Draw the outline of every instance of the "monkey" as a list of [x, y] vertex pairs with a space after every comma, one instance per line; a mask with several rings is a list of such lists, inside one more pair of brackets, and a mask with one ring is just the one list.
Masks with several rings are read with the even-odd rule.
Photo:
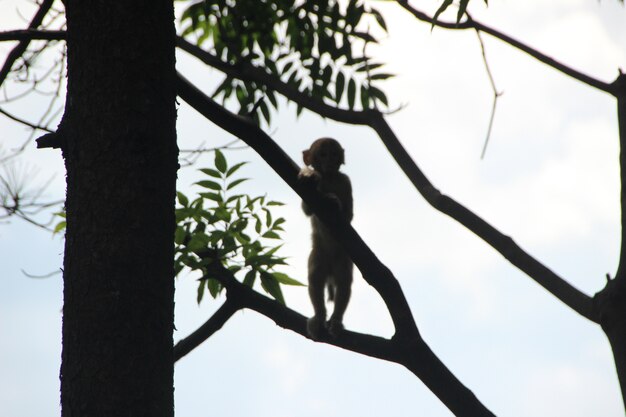
[[[331, 235], [329, 230], [313, 213], [304, 201], [301, 206], [305, 214], [311, 217], [312, 237], [312, 247], [308, 261], [308, 290], [315, 314], [307, 322], [307, 333], [314, 339], [318, 339], [323, 327], [326, 327], [331, 337], [337, 337], [344, 329], [342, 322], [351, 294], [353, 263], [344, 249]], [[353, 217], [353, 200], [351, 183], [347, 175], [339, 171], [341, 165], [345, 163], [344, 150], [336, 140], [331, 138], [320, 138], [313, 142], [309, 149], [303, 151], [303, 159], [305, 166], [299, 173], [299, 179], [313, 181], [320, 193], [334, 202], [345, 219], [350, 222]], [[328, 300], [334, 302], [333, 313], [326, 324], [326, 307], [324, 297], [326, 288], [328, 292]]]

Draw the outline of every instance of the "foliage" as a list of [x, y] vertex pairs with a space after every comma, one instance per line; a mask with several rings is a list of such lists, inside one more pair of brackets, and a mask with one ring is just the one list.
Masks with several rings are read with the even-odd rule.
[[275, 299], [284, 304], [284, 300], [280, 284], [291, 285], [303, 285], [285, 274], [275, 270], [277, 266], [286, 264], [285, 258], [277, 255], [280, 245], [265, 244], [269, 240], [278, 240], [285, 220], [281, 218], [274, 218], [270, 210], [272, 206], [279, 206], [283, 203], [268, 200], [265, 196], [251, 197], [244, 194], [230, 194], [232, 190], [247, 179], [232, 176], [246, 163], [242, 162], [229, 167], [223, 153], [217, 150], [215, 154], [214, 167], [201, 169], [208, 179], [199, 181], [195, 184], [204, 189], [195, 200], [191, 201], [181, 192], [177, 192], [179, 206], [176, 210], [177, 228], [175, 238], [176, 247], [175, 270], [177, 275], [185, 269], [200, 272], [201, 276], [198, 287], [197, 302], [201, 301], [207, 289], [214, 299], [224, 289], [219, 281], [211, 275], [209, 266], [214, 262], [219, 262], [234, 274], [242, 278], [244, 284], [252, 287], [257, 279], [260, 278], [261, 287]]
[[[207, 266], [214, 262], [219, 262], [237, 277], [243, 276], [243, 284], [253, 287], [258, 277], [263, 289], [278, 301], [285, 304], [280, 285], [304, 285], [286, 274], [274, 269], [278, 266], [286, 264], [286, 258], [276, 255], [282, 245], [266, 244], [271, 240], [279, 240], [285, 221], [283, 217], [273, 218], [271, 207], [282, 206], [280, 202], [268, 200], [265, 196], [251, 197], [245, 194], [230, 194], [231, 190], [248, 179], [244, 178], [232, 177], [246, 162], [241, 162], [229, 167], [227, 161], [222, 152], [215, 150], [214, 168], [200, 169], [209, 179], [199, 181], [195, 184], [204, 189], [193, 202], [181, 192], [177, 192], [177, 200], [179, 205], [176, 210], [175, 255], [175, 271], [177, 276], [184, 270], [200, 272], [201, 276], [198, 287], [197, 302], [200, 303], [207, 289], [214, 299], [222, 292], [223, 288], [219, 281], [210, 275]], [[60, 218], [53, 231], [54, 235], [66, 229], [66, 212], [62, 211], [54, 214]]]
[[[459, 0], [459, 2], [456, 20], [458, 24], [466, 12], [468, 4], [470, 0]], [[436, 21], [442, 12], [443, 13], [453, 2], [453, 0], [444, 0], [443, 2], [436, 12], [433, 18], [433, 26], [435, 25], [434, 21]], [[489, 5], [488, 4], [488, 0], [484, 0], [485, 4]]]
[[[373, 61], [366, 53], [366, 45], [378, 42], [370, 33], [370, 24], [386, 32], [386, 25], [381, 13], [358, 0], [343, 2], [336, 0], [306, 1], [288, 0], [204, 0], [194, 2], [185, 9], [181, 17], [182, 35], [188, 38], [195, 34], [197, 44], [230, 65], [248, 64], [258, 67], [311, 97], [338, 104], [344, 100], [350, 109], [356, 108], [358, 101], [363, 109], [387, 105], [387, 99], [383, 91], [374, 85], [377, 81], [389, 78], [390, 74], [379, 72], [382, 64]], [[250, 81], [240, 81], [228, 75], [212, 95], [222, 98], [223, 102], [234, 96], [240, 105], [240, 114], [248, 114], [252, 107], [255, 111], [252, 115], [258, 122], [260, 113], [269, 124], [270, 114], [267, 103], [260, 101], [258, 106], [253, 106], [260, 98], [267, 97], [272, 107], [277, 108], [275, 91], [266, 86]]]

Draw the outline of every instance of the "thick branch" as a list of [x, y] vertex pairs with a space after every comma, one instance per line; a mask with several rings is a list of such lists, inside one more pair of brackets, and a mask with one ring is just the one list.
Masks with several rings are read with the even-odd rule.
[[326, 204], [314, 187], [309, 187], [297, 181], [298, 167], [284, 151], [266, 134], [249, 119], [233, 114], [212, 100], [179, 74], [179, 96], [199, 112], [220, 127], [243, 140], [261, 156], [297, 194], [302, 197], [324, 223], [329, 224], [329, 229], [337, 234], [336, 238], [346, 247], [357, 267], [361, 270], [366, 281], [380, 293], [391, 315], [397, 333], [414, 334], [417, 330], [410, 309], [398, 282], [390, 271], [378, 259], [349, 224], [338, 215], [333, 208]]
[[[236, 280], [228, 270], [218, 266], [211, 270], [213, 276], [218, 279], [227, 290], [227, 299], [231, 300], [241, 308], [246, 308], [257, 312], [269, 318], [282, 328], [290, 330], [310, 339], [306, 329], [307, 318], [299, 313], [257, 292]], [[364, 355], [397, 363], [397, 354], [390, 340], [375, 336], [347, 331], [336, 338], [323, 337], [317, 341], [329, 344]]]
[[[468, 389], [454, 376], [420, 337], [405, 341], [394, 338], [390, 340], [375, 336], [353, 332], [347, 330], [335, 338], [324, 338], [318, 341], [368, 356], [400, 364], [404, 366], [421, 380], [456, 416], [494, 416], [491, 412], [481, 404], [472, 392]], [[246, 308], [256, 311], [271, 319], [280, 327], [291, 330], [309, 339], [306, 329], [306, 317], [255, 291], [237, 281], [230, 272], [222, 267], [217, 267], [212, 272], [212, 276], [217, 277], [227, 290], [227, 297]]]
[[615, 279], [626, 281], [626, 74], [620, 74], [613, 84], [618, 92], [617, 97], [617, 105], [619, 132], [620, 156], [619, 155], [620, 167], [620, 182], [621, 188], [620, 193], [621, 223], [621, 246], [619, 264]]
[[262, 69], [254, 66], [246, 62], [242, 62], [236, 65], [232, 65], [224, 62], [214, 55], [191, 43], [179, 36], [177, 39], [177, 46], [198, 59], [204, 63], [225, 73], [232, 77], [243, 80], [255, 81], [263, 84], [273, 89], [288, 99], [293, 101], [305, 108], [322, 116], [338, 121], [350, 124], [359, 124], [363, 125], [367, 122], [369, 111], [352, 111], [342, 109], [325, 104], [324, 102], [302, 93], [297, 89], [283, 82], [277, 77], [266, 72]]
[[180, 340], [174, 347], [174, 361], [177, 361], [186, 355], [210, 337], [224, 325], [240, 307], [234, 302], [229, 299], [201, 326], [187, 337]]
[[[30, 38], [23, 38], [10, 52], [7, 57], [3, 66], [0, 70], [0, 85], [4, 82], [12, 67], [16, 60], [19, 59], [26, 50], [30, 42]], [[44, 18], [50, 9], [54, 1], [55, 0], [43, 0], [39, 9], [33, 18], [29, 25], [29, 29], [35, 29], [40, 26]]]
[[22, 41], [29, 42], [35, 40], [66, 40], [66, 31], [62, 30], [47, 30], [25, 29], [22, 30], [16, 30], [0, 32], [0, 41]]
[[453, 199], [443, 194], [435, 188], [411, 158], [381, 114], [371, 119], [370, 125], [379, 135], [387, 148], [401, 168], [427, 202], [436, 209], [452, 217], [495, 249], [514, 265], [549, 291], [556, 297], [578, 313], [592, 321], [599, 322], [593, 310], [592, 299], [577, 289], [557, 275], [523, 250], [509, 237], [505, 235], [468, 209]]
[[[461, 382], [457, 380], [438, 359], [422, 365], [419, 369], [411, 365], [422, 360], [431, 360], [434, 355], [428, 348], [431, 356], [425, 355], [416, 359], [406, 357], [423, 354], [424, 350], [412, 351], [411, 346], [426, 346], [419, 333], [407, 302], [397, 280], [393, 275], [375, 256], [350, 225], [341, 218], [321, 197], [314, 187], [309, 187], [297, 181], [298, 166], [267, 135], [249, 120], [231, 113], [216, 103], [179, 75], [179, 96], [211, 121], [243, 140], [256, 151], [313, 210], [318, 217], [333, 231], [334, 237], [345, 247], [366, 281], [378, 291], [390, 312], [396, 331], [391, 343], [376, 337], [347, 332], [339, 338], [332, 340], [332, 344], [364, 354], [391, 361], [395, 348], [403, 352], [395, 354], [395, 362], [403, 364], [423, 380], [444, 403], [449, 408], [459, 415], [485, 416], [492, 415]], [[230, 293], [234, 291], [239, 302], [271, 318], [282, 327], [289, 328], [301, 334], [306, 334], [306, 322], [304, 317], [294, 312], [286, 312], [284, 307], [256, 293], [247, 291], [247, 287], [233, 279], [224, 278], [222, 282]], [[388, 343], [396, 347], [390, 350]], [[218, 276], [219, 271], [212, 271]]]
[[531, 47], [499, 31], [474, 20], [468, 17], [465, 21], [457, 23], [442, 22], [433, 18], [409, 5], [407, 0], [397, 0], [397, 3], [419, 20], [433, 24], [436, 26], [448, 29], [457, 30], [473, 29], [487, 33], [500, 40], [530, 55], [545, 64], [563, 73], [588, 85], [609, 93], [615, 95], [616, 91], [611, 84], [604, 82], [575, 70], [568, 66], [561, 63]]
[[[591, 298], [579, 291], [519, 247], [510, 237], [506, 236], [465, 207], [449, 197], [441, 194], [430, 182], [415, 163], [387, 123], [381, 113], [373, 110], [359, 112], [337, 109], [318, 100], [309, 97], [286, 85], [276, 78], [254, 67], [229, 72], [233, 67], [223, 63], [217, 64], [218, 58], [190, 44], [184, 50], [191, 51], [204, 62], [226, 72], [231, 76], [265, 83], [265, 79], [272, 80], [267, 85], [280, 91], [289, 91], [289, 98], [300, 105], [325, 117], [342, 122], [370, 126], [376, 131], [394, 159], [416, 188], [434, 208], [447, 214], [465, 226], [499, 252], [513, 264], [578, 313], [597, 323], [597, 318], [593, 311]], [[316, 102], [315, 106], [309, 105], [312, 101]], [[276, 86], [282, 86], [279, 90]], [[211, 117], [217, 117], [216, 113]]]

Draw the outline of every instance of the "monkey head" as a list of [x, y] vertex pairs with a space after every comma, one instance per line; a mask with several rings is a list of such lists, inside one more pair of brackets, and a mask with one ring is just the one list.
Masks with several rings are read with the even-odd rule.
[[311, 166], [322, 175], [337, 173], [341, 165], [345, 163], [344, 150], [336, 140], [331, 138], [320, 138], [313, 142], [313, 143], [309, 149], [303, 151], [303, 160], [306, 166]]

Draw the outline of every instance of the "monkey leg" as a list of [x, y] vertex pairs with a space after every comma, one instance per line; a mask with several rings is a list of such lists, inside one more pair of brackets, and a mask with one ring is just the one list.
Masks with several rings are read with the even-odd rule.
[[314, 316], [307, 321], [307, 332], [311, 338], [318, 340], [326, 319], [326, 309], [324, 297], [324, 293], [328, 272], [324, 260], [316, 251], [312, 251], [309, 260], [308, 290], [314, 311]]
[[342, 323], [344, 314], [347, 308], [351, 294], [352, 277], [353, 265], [350, 259], [346, 257], [336, 264], [333, 273], [333, 281], [335, 289], [334, 294], [334, 309], [328, 324], [328, 329], [331, 336], [335, 337], [342, 332], [344, 328]]

